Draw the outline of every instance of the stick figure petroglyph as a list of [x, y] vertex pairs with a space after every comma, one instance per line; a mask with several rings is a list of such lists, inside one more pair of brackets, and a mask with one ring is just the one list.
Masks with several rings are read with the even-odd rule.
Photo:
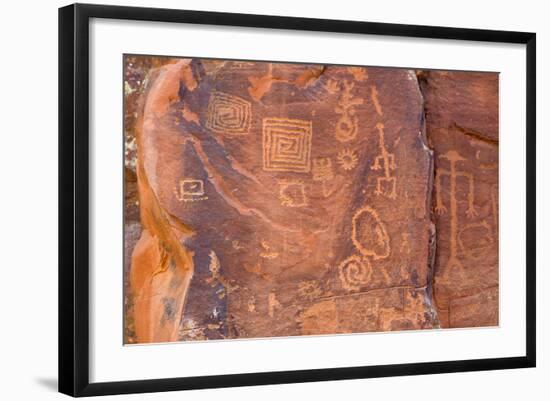
[[[384, 123], [377, 123], [376, 125], [379, 135], [379, 144], [380, 154], [375, 157], [375, 161], [371, 167], [372, 170], [377, 170], [384, 169], [384, 176], [377, 178], [377, 188], [375, 192], [376, 195], [384, 195], [392, 199], [395, 199], [397, 195], [396, 190], [396, 180], [395, 176], [392, 176], [391, 171], [396, 170], [395, 158], [394, 154], [388, 152], [385, 144]], [[384, 185], [389, 185], [389, 189], [384, 190]]]
[[456, 166], [458, 162], [462, 162], [467, 160], [454, 150], [451, 150], [446, 153], [439, 156], [440, 159], [444, 159], [448, 161], [450, 166], [449, 170], [438, 168], [436, 171], [435, 183], [436, 189], [436, 213], [441, 215], [447, 212], [447, 208], [444, 206], [441, 195], [441, 179], [444, 175], [449, 177], [450, 185], [449, 201], [450, 205], [450, 246], [449, 259], [446, 265], [449, 268], [457, 267], [463, 269], [463, 265], [458, 258], [457, 248], [458, 232], [458, 220], [457, 213], [458, 209], [457, 198], [457, 177], [463, 177], [467, 178], [469, 183], [468, 200], [468, 208], [466, 212], [467, 217], [471, 219], [477, 214], [474, 207], [474, 178], [472, 174], [462, 171], [458, 171]]

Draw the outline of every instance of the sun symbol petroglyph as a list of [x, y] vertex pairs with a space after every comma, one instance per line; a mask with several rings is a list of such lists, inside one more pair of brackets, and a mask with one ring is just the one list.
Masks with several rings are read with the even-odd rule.
[[356, 138], [358, 129], [358, 120], [356, 113], [355, 106], [362, 105], [364, 99], [354, 98], [351, 92], [355, 84], [348, 81], [343, 81], [342, 86], [342, 92], [338, 101], [338, 105], [335, 109], [336, 113], [341, 115], [336, 124], [335, 131], [336, 129], [335, 136], [341, 142], [346, 142]]
[[372, 170], [377, 170], [384, 169], [384, 175], [377, 178], [377, 188], [375, 192], [376, 195], [384, 195], [394, 200], [397, 196], [396, 187], [396, 178], [391, 172], [396, 169], [395, 157], [393, 153], [389, 153], [386, 147], [385, 143], [384, 124], [380, 123], [375, 124], [379, 134], [379, 145], [380, 153], [375, 157], [375, 161], [371, 167]]
[[339, 277], [343, 287], [348, 290], [359, 290], [364, 285], [369, 282], [369, 280], [372, 274], [372, 267], [368, 258], [362, 258], [357, 255], [352, 255], [340, 263], [338, 267]]
[[352, 242], [360, 253], [364, 256], [372, 257], [374, 260], [387, 258], [390, 254], [391, 249], [389, 236], [385, 226], [374, 209], [368, 206], [364, 206], [355, 213], [352, 219]]
[[180, 201], [187, 202], [192, 202], [206, 200], [209, 198], [205, 195], [204, 184], [203, 180], [186, 178], [179, 180], [179, 187], [174, 188], [174, 194], [176, 198]]
[[289, 207], [302, 207], [307, 205], [307, 199], [303, 182], [294, 180], [280, 180], [279, 183], [279, 200], [281, 201], [281, 205]]
[[311, 161], [312, 121], [282, 118], [265, 118], [263, 121], [263, 168], [267, 171], [284, 171], [308, 173], [311, 169]]
[[207, 112], [206, 128], [218, 133], [233, 135], [245, 135], [249, 133], [251, 117], [251, 103], [239, 97], [221, 92], [213, 92], [210, 97]]
[[457, 170], [457, 163], [467, 161], [457, 151], [451, 150], [446, 153], [439, 156], [440, 159], [448, 160], [450, 166], [449, 170], [437, 168], [435, 177], [436, 199], [436, 213], [441, 215], [447, 212], [447, 209], [443, 203], [441, 193], [441, 180], [443, 176], [448, 176], [450, 188], [449, 196], [450, 210], [450, 245], [449, 258], [446, 267], [463, 269], [463, 265], [458, 258], [457, 246], [458, 232], [458, 221], [457, 182], [457, 178], [464, 177], [468, 179], [469, 186], [468, 197], [468, 207], [466, 214], [468, 218], [473, 218], [477, 213], [474, 206], [474, 178], [472, 174], [462, 171]]
[[353, 169], [357, 166], [358, 162], [358, 157], [355, 151], [351, 149], [344, 149], [339, 152], [337, 156], [337, 162], [344, 170], [348, 171]]

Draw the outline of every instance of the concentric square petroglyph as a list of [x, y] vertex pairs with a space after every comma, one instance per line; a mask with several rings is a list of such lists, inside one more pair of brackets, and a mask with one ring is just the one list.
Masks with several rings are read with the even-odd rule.
[[263, 167], [265, 171], [295, 172], [308, 173], [311, 169], [311, 153], [312, 125], [311, 121], [295, 119], [279, 118], [265, 118], [263, 121]]
[[237, 96], [228, 94], [221, 92], [213, 92], [210, 97], [207, 113], [206, 127], [212, 131], [219, 133], [223, 133], [233, 135], [246, 135], [249, 133], [251, 117], [251, 103]]

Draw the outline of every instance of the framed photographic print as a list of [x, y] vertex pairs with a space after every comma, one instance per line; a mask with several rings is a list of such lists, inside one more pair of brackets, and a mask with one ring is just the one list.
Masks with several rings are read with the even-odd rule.
[[535, 33], [529, 33], [207, 12], [77, 4], [59, 9], [59, 236], [59, 390], [65, 394], [81, 396], [532, 367], [535, 362]]

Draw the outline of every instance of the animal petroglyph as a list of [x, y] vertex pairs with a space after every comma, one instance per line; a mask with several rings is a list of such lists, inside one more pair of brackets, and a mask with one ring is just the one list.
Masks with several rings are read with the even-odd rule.
[[352, 219], [352, 242], [360, 253], [366, 257], [372, 257], [374, 260], [387, 258], [390, 254], [391, 249], [389, 236], [383, 223], [374, 209], [368, 206], [365, 206], [356, 212]]
[[338, 270], [340, 280], [343, 287], [348, 290], [359, 290], [364, 284], [368, 282], [372, 274], [372, 267], [368, 258], [363, 258], [357, 255], [352, 255], [340, 263]]
[[357, 166], [358, 162], [358, 157], [355, 151], [351, 149], [344, 149], [339, 152], [337, 156], [337, 162], [344, 170], [348, 171], [353, 169]]
[[245, 135], [249, 133], [251, 117], [251, 103], [239, 97], [220, 92], [213, 92], [210, 98], [207, 113], [206, 128], [218, 133], [233, 135]]
[[311, 153], [312, 125], [311, 121], [281, 118], [265, 118], [263, 121], [263, 168], [267, 171], [283, 171], [308, 173], [311, 169]]
[[188, 202], [200, 201], [208, 199], [208, 196], [205, 195], [204, 184], [203, 180], [197, 179], [191, 179], [188, 178], [179, 180], [179, 188], [174, 188], [174, 195], [179, 201]]
[[379, 147], [380, 153], [375, 157], [375, 161], [371, 167], [372, 170], [378, 170], [383, 169], [385, 175], [377, 178], [377, 188], [375, 191], [375, 195], [384, 195], [392, 199], [395, 199], [397, 195], [396, 188], [396, 179], [391, 172], [396, 169], [395, 157], [393, 153], [389, 153], [386, 147], [385, 143], [384, 124], [378, 122], [376, 126], [379, 134]]
[[303, 182], [299, 181], [289, 180], [291, 181], [283, 180], [279, 182], [279, 200], [281, 201], [281, 205], [289, 207], [302, 207], [307, 205], [307, 198], [306, 196]]
[[342, 86], [343, 87], [341, 95], [338, 101], [338, 105], [335, 109], [336, 113], [341, 115], [336, 124], [336, 128], [335, 137], [341, 142], [346, 142], [356, 138], [358, 129], [358, 120], [356, 113], [355, 106], [362, 105], [364, 99], [354, 98], [351, 92], [355, 84], [348, 81], [343, 81]]
[[449, 199], [450, 207], [450, 247], [449, 258], [446, 266], [451, 269], [456, 267], [463, 270], [463, 266], [458, 257], [457, 248], [458, 226], [457, 177], [466, 177], [469, 183], [468, 200], [468, 207], [466, 214], [468, 218], [472, 218], [477, 214], [474, 207], [474, 177], [469, 173], [457, 170], [457, 163], [467, 160], [456, 151], [452, 150], [439, 156], [440, 159], [448, 160], [450, 166], [449, 170], [438, 168], [436, 171], [435, 183], [436, 191], [436, 212], [440, 215], [446, 213], [447, 210], [443, 203], [441, 193], [441, 178], [448, 175], [450, 183]]

